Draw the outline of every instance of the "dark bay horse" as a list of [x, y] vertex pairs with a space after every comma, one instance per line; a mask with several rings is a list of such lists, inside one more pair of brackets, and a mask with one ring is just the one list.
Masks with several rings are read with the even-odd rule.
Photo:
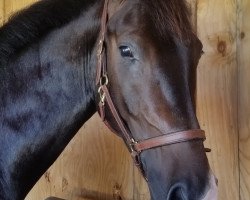
[[[202, 52], [202, 45], [193, 32], [189, 19], [188, 9], [183, 0], [104, 0], [42, 0], [12, 17], [0, 30], [0, 164], [0, 200], [22, 200], [39, 178], [55, 160], [83, 124], [98, 110], [103, 118], [115, 132], [123, 138], [148, 183], [152, 200], [216, 200], [216, 181], [210, 169], [203, 144], [203, 133], [199, 128], [194, 106], [196, 67]], [[96, 80], [98, 73], [100, 82], [97, 87]]]

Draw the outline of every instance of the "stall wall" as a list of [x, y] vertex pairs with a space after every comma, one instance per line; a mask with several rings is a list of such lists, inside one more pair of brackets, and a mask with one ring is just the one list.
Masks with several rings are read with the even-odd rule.
[[[212, 152], [208, 154], [209, 159], [214, 172], [219, 180], [219, 200], [250, 200], [250, 88], [250, 22], [250, 0], [189, 0], [193, 15], [194, 26], [204, 46], [204, 54], [201, 59], [198, 67], [197, 100], [197, 113], [202, 128], [206, 130], [207, 136], [206, 146], [212, 148]], [[149, 200], [149, 193], [146, 184], [133, 164], [127, 151], [122, 142], [104, 126], [96, 114], [86, 123], [54, 164], [42, 177], [25, 200], [42, 200], [50, 196], [55, 196], [67, 199], [78, 200], [86, 200], [90, 199], [97, 200], [121, 200]], [[0, 24], [4, 23], [12, 13], [36, 1], [34, 0], [0, 0]]]

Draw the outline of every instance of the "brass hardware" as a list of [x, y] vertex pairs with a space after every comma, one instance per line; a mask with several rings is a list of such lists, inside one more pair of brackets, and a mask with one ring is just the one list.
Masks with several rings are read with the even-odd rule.
[[98, 91], [100, 98], [100, 102], [103, 106], [105, 103], [105, 97], [106, 99], [105, 93], [102, 88], [104, 86], [101, 85], [98, 90]]
[[106, 96], [104, 91], [103, 90], [103, 86], [107, 86], [109, 82], [107, 75], [102, 75], [104, 76], [100, 77], [100, 83], [99, 81], [100, 87], [98, 88], [98, 92], [100, 97], [100, 101], [103, 106], [105, 103]]
[[100, 79], [100, 86], [106, 85], [107, 86], [109, 82], [107, 75], [103, 75]]
[[139, 142], [135, 141], [132, 137], [131, 140], [131, 144], [130, 142], [129, 146], [132, 154], [132, 152], [136, 152], [139, 153], [135, 150], [134, 145], [138, 143]]

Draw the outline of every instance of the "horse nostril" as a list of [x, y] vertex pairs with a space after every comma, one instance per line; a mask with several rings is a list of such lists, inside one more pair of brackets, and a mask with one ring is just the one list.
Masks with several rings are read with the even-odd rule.
[[171, 187], [171, 188], [168, 195], [167, 200], [187, 200], [186, 196], [184, 191], [186, 191], [181, 187], [176, 185], [176, 186]]

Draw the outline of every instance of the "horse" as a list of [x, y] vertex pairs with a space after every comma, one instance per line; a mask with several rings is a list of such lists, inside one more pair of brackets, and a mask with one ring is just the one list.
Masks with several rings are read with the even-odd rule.
[[196, 67], [202, 54], [202, 45], [192, 28], [188, 9], [185, 0], [42, 0], [15, 14], [0, 30], [0, 135], [0, 200], [20, 200], [24, 198], [35, 183], [56, 159], [79, 129], [97, 110], [104, 122], [124, 140], [135, 162], [148, 184], [152, 200], [217, 200], [217, 181], [210, 169], [203, 142], [206, 136], [200, 128], [195, 112]]

